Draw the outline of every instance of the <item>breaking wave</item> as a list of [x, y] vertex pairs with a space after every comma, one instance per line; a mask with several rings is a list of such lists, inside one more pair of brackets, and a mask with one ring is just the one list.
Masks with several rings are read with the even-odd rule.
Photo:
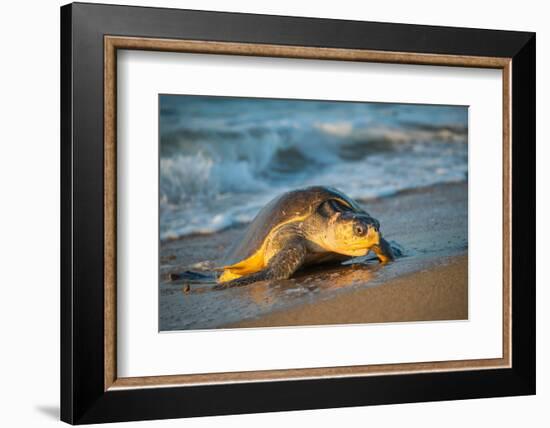
[[463, 107], [258, 99], [188, 96], [161, 96], [160, 128], [161, 132], [160, 189], [161, 240], [170, 239], [197, 233], [210, 233], [251, 220], [262, 206], [278, 194], [292, 188], [317, 184], [333, 186], [360, 200], [391, 195], [403, 190], [441, 183], [467, 180], [467, 108]]

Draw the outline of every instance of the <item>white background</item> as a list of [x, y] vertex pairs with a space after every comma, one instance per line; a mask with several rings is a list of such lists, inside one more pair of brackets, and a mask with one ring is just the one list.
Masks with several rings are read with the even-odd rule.
[[[484, 258], [488, 241], [499, 255], [502, 247], [502, 223], [494, 219], [502, 217], [502, 163], [487, 169], [487, 159], [502, 159], [502, 74], [500, 70], [384, 64], [334, 62], [276, 58], [252, 58], [141, 51], [124, 51], [119, 53], [117, 75], [118, 166], [118, 299], [118, 374], [122, 377], [297, 368], [494, 358], [502, 357], [502, 262], [497, 258], [487, 265]], [[469, 319], [464, 321], [370, 324], [364, 325], [197, 331], [158, 334], [158, 93], [190, 94], [390, 102], [468, 105], [469, 179]]]
[[[40, 427], [58, 425], [59, 367], [59, 50], [59, 0], [42, 1], [4, 2], [0, 15], [0, 30], [2, 34], [2, 66], [0, 70], [1, 117], [0, 136], [0, 175], [2, 206], [0, 226], [1, 272], [0, 322], [2, 337], [0, 364], [2, 379], [0, 416], [3, 426]], [[550, 29], [547, 24], [548, 14], [542, 1], [526, 1], [519, 2], [464, 0], [459, 3], [444, 4], [439, 1], [358, 2], [353, 0], [333, 2], [283, 0], [259, 2], [233, 0], [159, 1], [125, 1], [136, 4], [335, 18], [537, 31], [537, 115], [538, 167], [537, 240], [538, 288], [537, 292], [538, 396], [324, 410], [148, 422], [140, 426], [226, 427], [335, 426], [354, 426], [461, 427], [490, 425], [502, 427], [547, 426], [550, 400], [550, 370], [548, 366], [550, 338], [549, 291], [548, 249], [550, 208], [547, 189], [541, 183], [550, 183], [550, 169], [546, 166], [550, 160], [548, 116], [549, 74]]]

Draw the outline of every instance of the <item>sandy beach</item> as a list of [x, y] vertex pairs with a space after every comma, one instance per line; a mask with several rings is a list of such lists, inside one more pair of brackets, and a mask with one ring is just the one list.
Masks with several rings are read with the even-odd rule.
[[260, 317], [231, 324], [227, 327], [252, 327], [333, 324], [349, 324], [414, 321], [467, 319], [467, 256], [459, 256], [442, 261], [440, 265], [428, 270], [423, 270], [387, 281], [384, 286], [364, 288], [350, 293], [342, 293], [329, 299], [303, 305], [276, 312]]
[[240, 238], [246, 226], [234, 227], [211, 235], [197, 235], [162, 243], [160, 258], [159, 326], [161, 331], [221, 328], [391, 322], [462, 319], [468, 319], [468, 256], [467, 183], [440, 185], [401, 193], [394, 196], [360, 202], [369, 213], [379, 220], [386, 240], [397, 242], [405, 254], [394, 262], [384, 265], [373, 260], [345, 265], [319, 266], [298, 272], [293, 279], [281, 281], [264, 281], [244, 287], [214, 291], [211, 284], [197, 284], [167, 279], [171, 272], [207, 270], [219, 264], [229, 245]]

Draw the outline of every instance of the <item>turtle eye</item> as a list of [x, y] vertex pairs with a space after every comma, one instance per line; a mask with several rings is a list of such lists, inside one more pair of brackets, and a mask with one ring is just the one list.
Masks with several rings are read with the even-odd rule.
[[366, 228], [363, 226], [359, 224], [358, 224], [356, 225], [355, 226], [355, 231], [356, 235], [361, 236], [365, 234]]

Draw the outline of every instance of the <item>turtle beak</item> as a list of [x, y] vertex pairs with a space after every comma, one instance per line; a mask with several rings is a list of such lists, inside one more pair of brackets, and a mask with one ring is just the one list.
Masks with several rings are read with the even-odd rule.
[[380, 242], [380, 233], [379, 228], [375, 225], [369, 225], [368, 233], [369, 239], [370, 237], [374, 244], [374, 245], [378, 245]]

